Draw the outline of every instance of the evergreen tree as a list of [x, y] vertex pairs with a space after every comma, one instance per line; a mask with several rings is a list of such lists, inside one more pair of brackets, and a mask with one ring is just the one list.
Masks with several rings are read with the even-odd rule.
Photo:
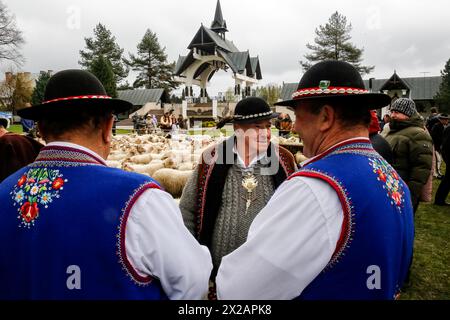
[[117, 96], [117, 90], [115, 77], [111, 63], [104, 56], [100, 55], [99, 57], [93, 60], [89, 71], [97, 77], [102, 83], [108, 95], [114, 98], [118, 97]]
[[36, 79], [36, 84], [32, 94], [31, 100], [31, 104], [33, 105], [37, 105], [41, 103], [44, 99], [45, 88], [47, 84], [47, 83], [51, 76], [48, 72], [41, 72], [37, 80]]
[[445, 112], [450, 113], [450, 58], [446, 63], [444, 68], [441, 72], [442, 79], [442, 83], [440, 85], [439, 92], [436, 94], [435, 99], [438, 105], [439, 105], [439, 109], [441, 112]]
[[89, 70], [94, 60], [103, 55], [111, 63], [113, 72], [117, 82], [119, 82], [128, 76], [129, 71], [124, 63], [122, 59], [123, 51], [116, 42], [116, 40], [109, 29], [100, 23], [94, 28], [94, 38], [85, 38], [86, 46], [86, 50], [80, 50], [81, 59], [78, 63], [84, 68]]
[[124, 62], [134, 71], [139, 72], [137, 78], [133, 84], [134, 89], [144, 87], [148, 89], [155, 88], [166, 88], [170, 93], [171, 89], [176, 89], [180, 84], [173, 79], [173, 71], [175, 67], [175, 63], [167, 63], [167, 56], [165, 53], [165, 46], [163, 49], [158, 41], [157, 35], [150, 30], [148, 28], [142, 40], [137, 47], [137, 55], [131, 54], [130, 52], [130, 59]]
[[360, 49], [353, 45], [350, 41], [351, 38], [350, 33], [352, 29], [352, 25], [347, 23], [347, 18], [336, 11], [329, 19], [328, 23], [324, 26], [321, 25], [315, 32], [317, 36], [315, 39], [315, 45], [307, 44], [306, 47], [314, 52], [305, 55], [306, 61], [299, 61], [306, 72], [314, 63], [327, 60], [337, 60], [347, 62], [351, 64], [362, 74], [368, 74], [373, 71], [374, 66], [361, 66], [362, 56], [364, 49]]
[[255, 96], [260, 98], [266, 101], [269, 105], [273, 105], [279, 100], [281, 93], [281, 87], [276, 85], [270, 84], [269, 85], [262, 87], [256, 87], [255, 92], [254, 91]]

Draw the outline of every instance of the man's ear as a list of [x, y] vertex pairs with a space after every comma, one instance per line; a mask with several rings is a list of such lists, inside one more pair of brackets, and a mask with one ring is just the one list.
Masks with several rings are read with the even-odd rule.
[[114, 122], [114, 118], [112, 114], [108, 119], [109, 120], [104, 121], [103, 125], [102, 126], [102, 138], [104, 143], [107, 144], [112, 142], [112, 129]]
[[46, 133], [42, 130], [42, 126], [40, 122], [38, 120], [37, 124], [36, 124], [39, 136], [45, 141], [47, 142], [46, 138]]
[[336, 120], [336, 115], [335, 111], [331, 106], [327, 105], [323, 106], [319, 115], [319, 130], [323, 132], [329, 130], [333, 125]]

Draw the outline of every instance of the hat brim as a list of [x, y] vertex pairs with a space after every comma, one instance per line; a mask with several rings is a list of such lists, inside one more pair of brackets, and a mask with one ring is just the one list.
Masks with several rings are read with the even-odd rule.
[[242, 119], [244, 120], [237, 119], [233, 120], [233, 123], [254, 123], [259, 121], [271, 119], [276, 118], [281, 114], [276, 112], [275, 112], [271, 114], [271, 115], [254, 118], [248, 119]]
[[365, 94], [343, 95], [323, 95], [313, 96], [295, 99], [287, 100], [275, 103], [276, 106], [284, 106], [289, 108], [294, 109], [302, 102], [322, 100], [334, 100], [342, 102], [346, 101], [350, 102], [354, 105], [357, 104], [359, 108], [360, 106], [369, 110], [375, 109], [379, 109], [390, 105], [391, 99], [388, 95], [380, 93], [363, 93]]
[[0, 117], [0, 123], [4, 128], [8, 129], [10, 125], [10, 121], [9, 119], [4, 117]]
[[94, 110], [102, 108], [105, 110], [109, 110], [115, 113], [122, 113], [130, 110], [133, 106], [132, 104], [126, 101], [118, 99], [78, 99], [76, 100], [69, 100], [53, 102], [46, 104], [35, 105], [35, 106], [24, 108], [17, 111], [18, 115], [22, 118], [33, 120], [37, 121], [45, 117], [49, 114], [65, 113], [66, 112], [77, 112], [77, 110]]

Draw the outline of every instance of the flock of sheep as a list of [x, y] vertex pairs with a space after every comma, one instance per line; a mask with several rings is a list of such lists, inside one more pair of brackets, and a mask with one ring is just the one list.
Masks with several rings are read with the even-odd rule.
[[[173, 136], [169, 138], [153, 134], [141, 135], [131, 134], [133, 135], [119, 135], [114, 137], [111, 147], [111, 152], [106, 162], [108, 166], [142, 174], [147, 175], [159, 182], [162, 187], [176, 199], [180, 197], [187, 181], [198, 163], [202, 153], [211, 145], [223, 141], [226, 137], [213, 138], [207, 135], [198, 136], [180, 135]], [[294, 139], [280, 141], [282, 138], [277, 138], [277, 143], [294, 143]], [[298, 154], [296, 156], [298, 163], [305, 158]]]
[[183, 188], [198, 162], [203, 151], [212, 144], [223, 138], [214, 139], [209, 136], [199, 136], [177, 135], [169, 139], [162, 136], [152, 134], [148, 135], [137, 135], [136, 134], [115, 136], [111, 148], [111, 152], [106, 162], [108, 166], [122, 169], [126, 171], [139, 173], [150, 176], [159, 182], [165, 190], [171, 194], [175, 199], [181, 196]]

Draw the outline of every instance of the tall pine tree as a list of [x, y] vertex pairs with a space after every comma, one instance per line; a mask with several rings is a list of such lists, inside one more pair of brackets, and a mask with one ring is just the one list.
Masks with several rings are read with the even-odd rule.
[[444, 69], [441, 72], [442, 79], [442, 83], [440, 85], [439, 92], [436, 94], [435, 99], [439, 106], [440, 111], [450, 113], [450, 58], [445, 65]]
[[168, 90], [174, 89], [178, 87], [179, 83], [174, 80], [173, 71], [176, 63], [167, 63], [167, 56], [165, 53], [165, 46], [163, 49], [158, 41], [157, 35], [148, 28], [143, 38], [137, 47], [137, 55], [135, 55], [130, 53], [130, 59], [125, 61], [128, 66], [134, 71], [139, 72], [137, 78], [133, 84], [134, 89], [144, 87], [148, 89], [155, 88], [164, 88]]
[[354, 66], [362, 74], [368, 74], [373, 71], [374, 66], [361, 66], [363, 50], [365, 49], [359, 49], [350, 42], [351, 37], [350, 34], [352, 27], [351, 23], [347, 25], [347, 18], [336, 11], [329, 19], [325, 26], [320, 26], [315, 31], [317, 36], [314, 41], [316, 45], [307, 44], [306, 47], [314, 52], [305, 55], [306, 61], [299, 61], [306, 72], [314, 63], [327, 60], [336, 60], [348, 62]]
[[50, 73], [46, 72], [41, 72], [37, 80], [36, 79], [36, 84], [32, 94], [31, 101], [31, 105], [36, 105], [41, 104], [44, 99], [45, 88], [51, 76]]
[[115, 77], [112, 66], [108, 59], [101, 55], [99, 57], [93, 60], [91, 65], [89, 71], [97, 77], [102, 83], [108, 95], [114, 98], [118, 97], [117, 96], [117, 90]]
[[117, 83], [128, 76], [129, 71], [123, 61], [122, 56], [124, 50], [120, 48], [110, 30], [100, 23], [94, 28], [94, 38], [85, 38], [86, 46], [85, 50], [80, 50], [81, 59], [78, 63], [86, 69], [90, 69], [93, 61], [101, 56], [103, 56], [110, 61]]

